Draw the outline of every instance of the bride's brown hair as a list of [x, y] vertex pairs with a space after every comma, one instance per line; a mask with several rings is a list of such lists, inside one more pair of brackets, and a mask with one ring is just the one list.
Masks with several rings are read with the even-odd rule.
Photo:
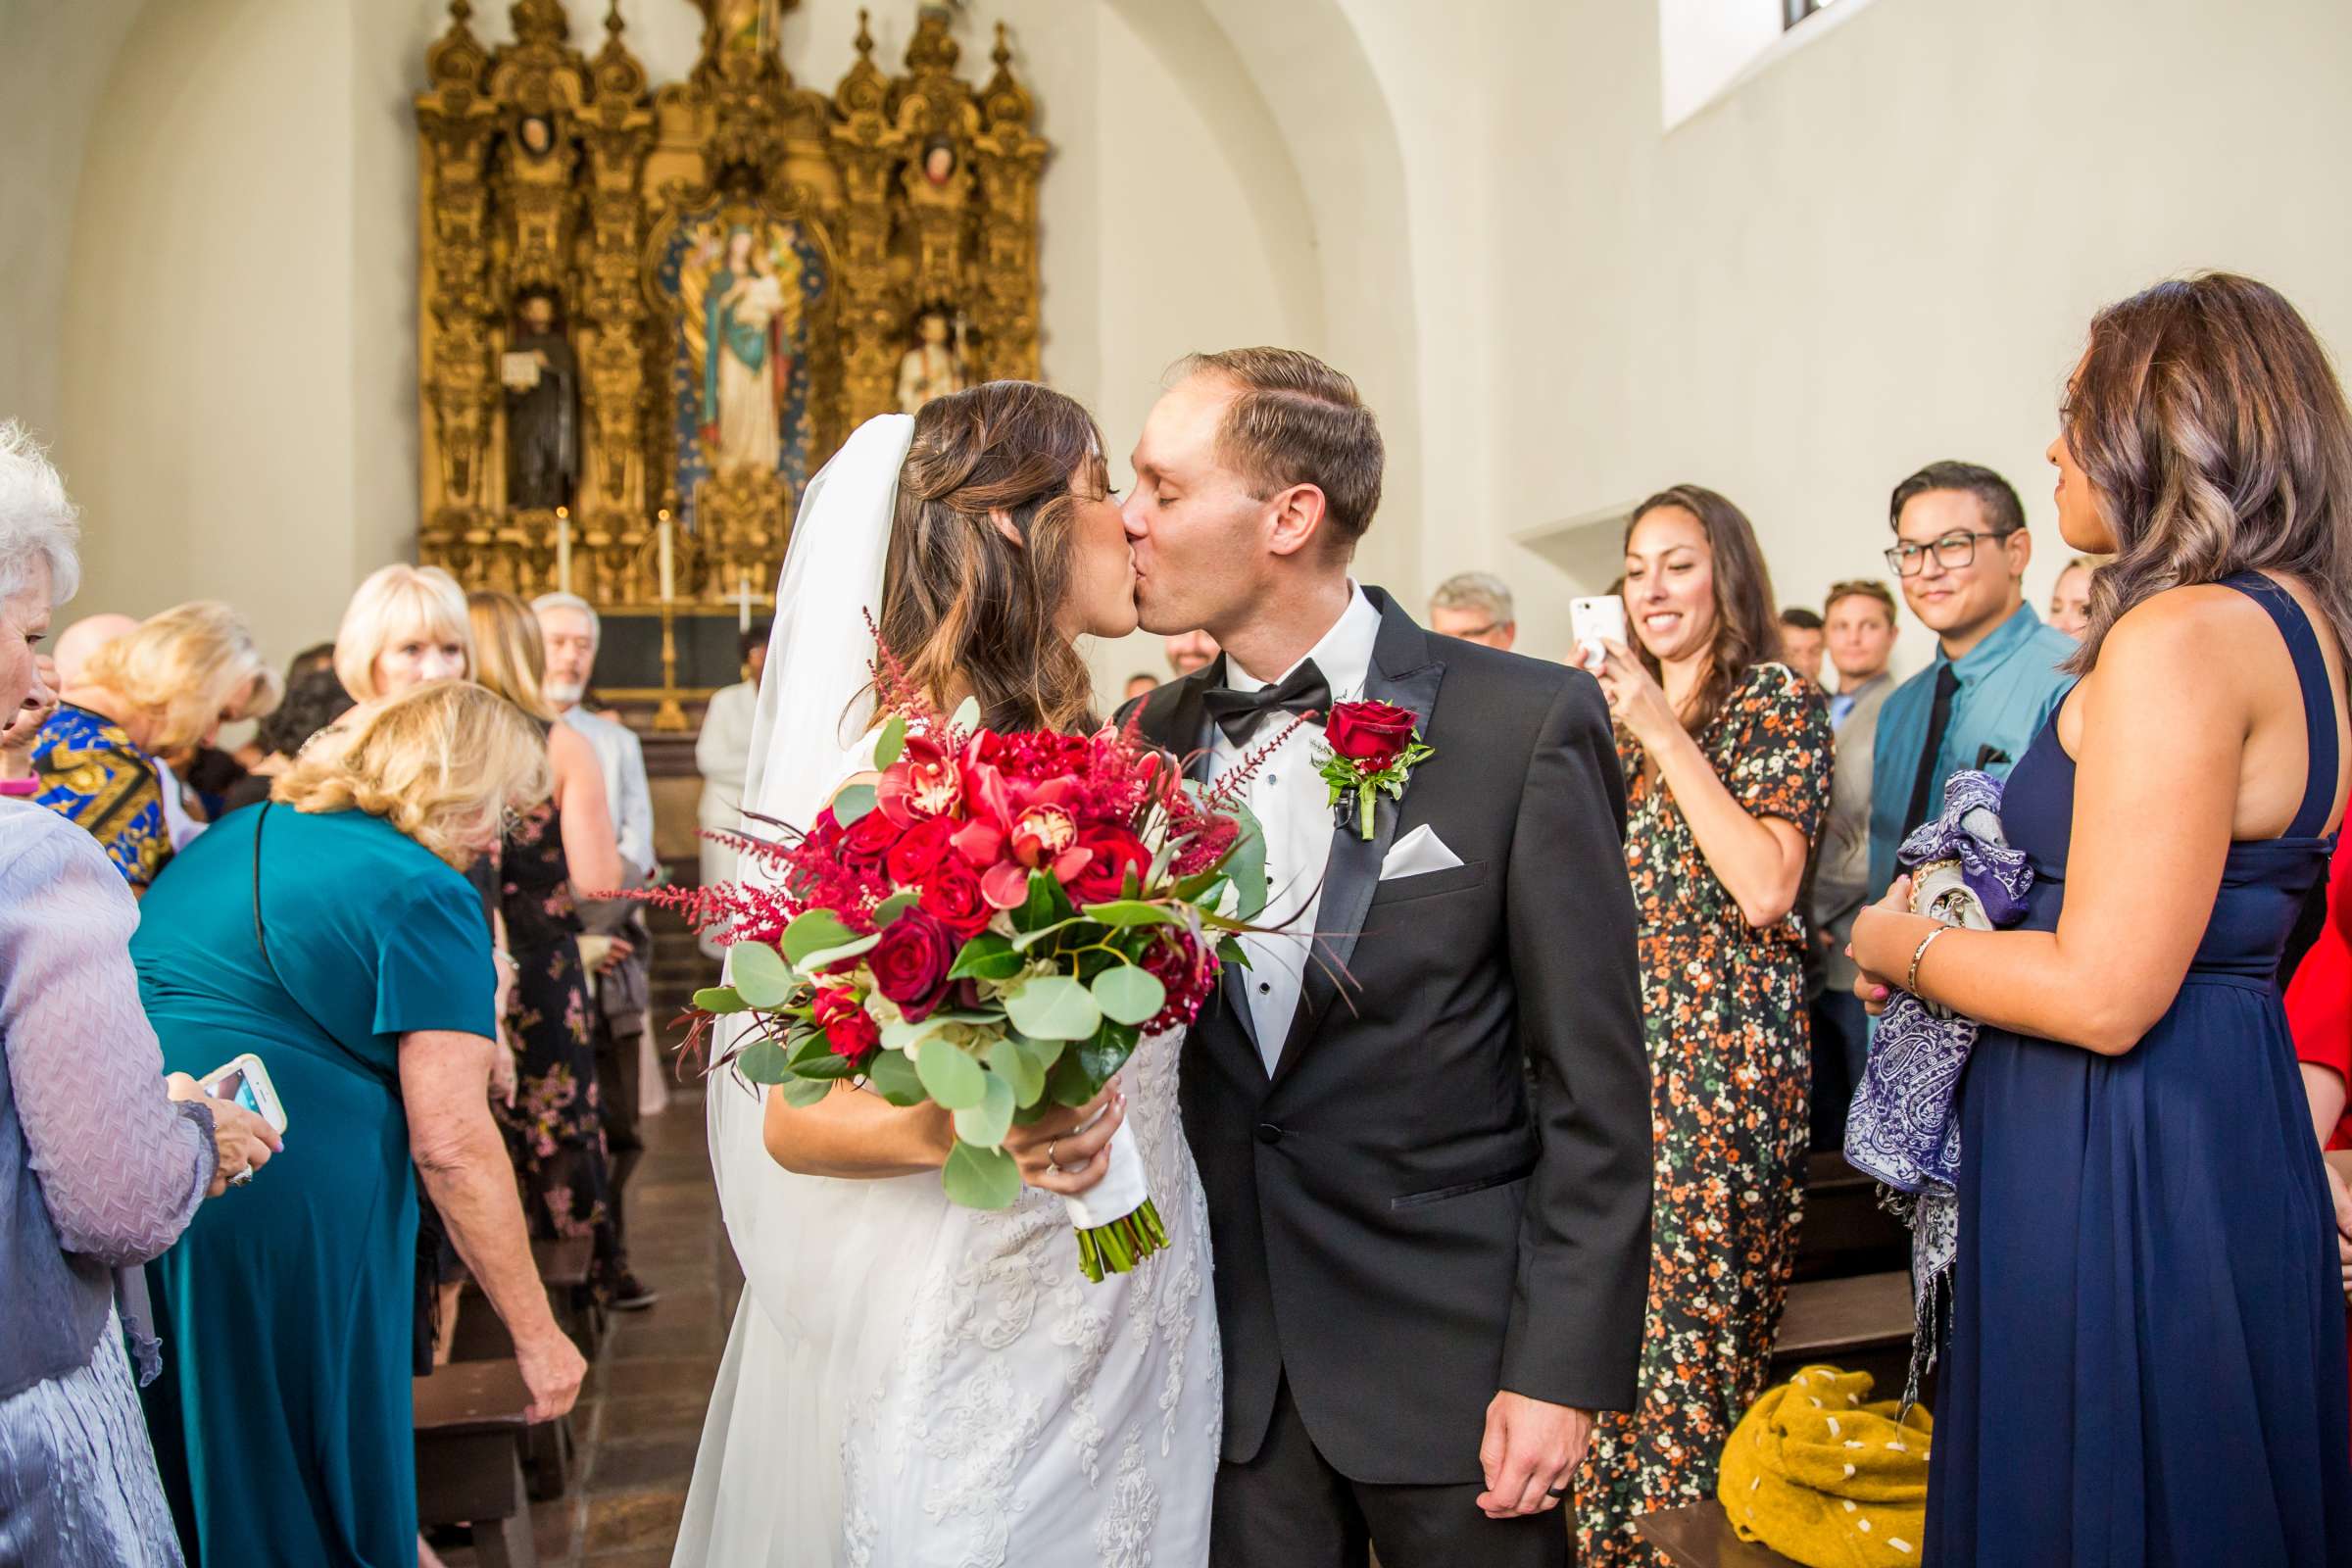
[[[1108, 493], [1100, 432], [1085, 409], [1063, 394], [1030, 381], [995, 381], [934, 399], [916, 415], [911, 446], [902, 468], [886, 563], [880, 634], [916, 688], [936, 698], [968, 686], [979, 703], [981, 723], [995, 729], [1083, 732], [1095, 726], [1091, 673], [1055, 621], [1069, 585], [1076, 505], [1072, 476], [1096, 499]], [[1006, 517], [1021, 543], [1007, 538], [991, 514]]]

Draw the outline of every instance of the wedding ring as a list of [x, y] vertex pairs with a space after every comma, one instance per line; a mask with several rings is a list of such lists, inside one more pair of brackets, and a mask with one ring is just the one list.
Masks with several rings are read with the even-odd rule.
[[230, 1178], [228, 1185], [235, 1187], [243, 1187], [249, 1185], [254, 1177], [254, 1171], [250, 1167], [237, 1176]]
[[1565, 1497], [1570, 1490], [1565, 1486], [1547, 1489], [1546, 1495], [1556, 1499]]
[[1063, 1171], [1059, 1163], [1054, 1152], [1057, 1146], [1057, 1139], [1049, 1141], [1048, 1153], [1049, 1164], [1057, 1174]]

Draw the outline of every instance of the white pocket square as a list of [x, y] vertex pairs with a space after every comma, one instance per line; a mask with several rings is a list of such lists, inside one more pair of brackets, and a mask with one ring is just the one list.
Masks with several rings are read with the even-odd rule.
[[1428, 823], [1416, 827], [1391, 847], [1382, 863], [1379, 880], [1385, 881], [1458, 867], [1464, 863], [1443, 841]]

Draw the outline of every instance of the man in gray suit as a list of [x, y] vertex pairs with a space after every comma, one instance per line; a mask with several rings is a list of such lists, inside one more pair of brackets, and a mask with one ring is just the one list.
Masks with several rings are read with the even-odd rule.
[[1874, 896], [1869, 884], [1869, 820], [1878, 713], [1894, 684], [1888, 665], [1897, 628], [1892, 594], [1879, 581], [1841, 581], [1831, 589], [1824, 615], [1827, 650], [1839, 681], [1830, 702], [1836, 748], [1831, 806], [1823, 828], [1812, 886], [1811, 927], [1825, 970], [1826, 988], [1811, 1003], [1813, 1050], [1812, 1145], [1816, 1150], [1841, 1148], [1847, 1108], [1862, 1071], [1868, 1045], [1868, 1020], [1851, 988], [1857, 971], [1843, 954], [1857, 912]]

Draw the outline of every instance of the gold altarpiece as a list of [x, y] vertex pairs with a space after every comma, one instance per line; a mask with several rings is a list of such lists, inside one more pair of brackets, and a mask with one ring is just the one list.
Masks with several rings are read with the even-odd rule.
[[688, 79], [654, 89], [627, 45], [616, 0], [592, 58], [573, 46], [561, 0], [516, 0], [511, 43], [487, 50], [469, 29], [470, 5], [453, 0], [449, 28], [426, 52], [431, 88], [418, 94], [420, 556], [473, 586], [533, 594], [565, 584], [609, 612], [662, 617], [662, 667], [599, 673], [661, 687], [612, 695], [662, 699], [661, 727], [683, 724], [677, 704], [719, 680], [681, 678], [670, 620], [731, 649], [735, 621], [768, 602], [806, 481], [858, 423], [952, 384], [1039, 374], [1038, 184], [1047, 150], [1000, 24], [991, 78], [977, 88], [956, 74], [960, 51], [943, 8], [919, 7], [900, 74], [882, 71], [861, 11], [855, 63], [830, 95], [796, 84], [777, 44], [782, 0], [691, 0], [706, 17], [701, 55]]

